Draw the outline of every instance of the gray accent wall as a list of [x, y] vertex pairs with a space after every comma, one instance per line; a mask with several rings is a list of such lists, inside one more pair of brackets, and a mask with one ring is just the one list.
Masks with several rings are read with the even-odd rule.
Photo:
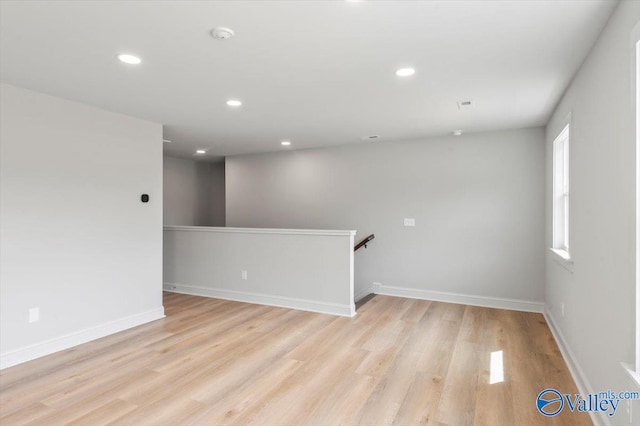
[[[375, 282], [387, 286], [479, 296], [543, 302], [544, 276], [544, 191], [545, 155], [544, 128], [525, 129], [432, 138], [418, 141], [389, 143], [377, 142], [331, 148], [228, 157], [226, 161], [226, 221], [228, 226], [271, 228], [357, 229], [356, 242], [374, 232], [376, 238], [367, 249], [360, 249], [355, 256], [355, 294], [359, 295]], [[403, 227], [403, 218], [415, 218], [415, 227]]]
[[[570, 121], [570, 251], [573, 263], [569, 268], [547, 249], [546, 255], [546, 294], [547, 308], [573, 358], [577, 373], [587, 391], [614, 390], [637, 390], [621, 367], [619, 362], [634, 363], [635, 284], [635, 156], [634, 78], [635, 45], [640, 17], [640, 1], [621, 1], [554, 113], [547, 127], [547, 209], [546, 246], [550, 248], [552, 235], [551, 202], [552, 142], [565, 125]], [[614, 419], [601, 418], [602, 423], [639, 424], [640, 403], [635, 403], [632, 422], [624, 401]]]
[[224, 161], [213, 163], [176, 158], [165, 155], [163, 169], [164, 208], [164, 225], [201, 226], [225, 226], [225, 166]]
[[[164, 316], [162, 305], [162, 129], [161, 125], [8, 85], [2, 83], [0, 93], [0, 230], [0, 360], [3, 367], [18, 363]], [[29, 322], [29, 310], [39, 308], [39, 322]], [[141, 203], [142, 193], [151, 195], [148, 203]]]

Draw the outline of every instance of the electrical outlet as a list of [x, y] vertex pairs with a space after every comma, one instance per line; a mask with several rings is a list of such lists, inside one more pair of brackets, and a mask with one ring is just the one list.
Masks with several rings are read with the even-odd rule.
[[30, 308], [29, 311], [29, 315], [28, 319], [29, 323], [39, 322], [39, 307], [34, 307], [36, 308]]
[[562, 317], [565, 317], [565, 305], [563, 301], [561, 304], [561, 313]]
[[248, 278], [248, 272], [246, 270], [242, 270], [241, 273], [241, 279], [243, 280], [247, 280]]
[[415, 227], [415, 219], [413, 218], [404, 218], [404, 219], [403, 223], [405, 227]]

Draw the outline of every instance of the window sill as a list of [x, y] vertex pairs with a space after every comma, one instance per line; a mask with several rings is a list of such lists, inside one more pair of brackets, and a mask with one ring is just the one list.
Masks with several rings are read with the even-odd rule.
[[573, 274], [574, 268], [574, 263], [567, 251], [558, 249], [550, 248], [551, 253], [554, 260], [559, 264]]
[[640, 387], [640, 373], [635, 371], [631, 365], [625, 363], [621, 363], [621, 364], [623, 368], [630, 377], [634, 383], [639, 389]]

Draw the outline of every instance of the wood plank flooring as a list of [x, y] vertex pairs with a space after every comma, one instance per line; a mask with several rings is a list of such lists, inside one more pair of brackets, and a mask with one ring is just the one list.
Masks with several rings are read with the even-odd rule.
[[[578, 393], [542, 315], [536, 314], [382, 296], [376, 296], [360, 307], [355, 319], [177, 294], [165, 293], [166, 318], [18, 366], [0, 371], [0, 425], [159, 425], [276, 424], [281, 425], [386, 424], [483, 425], [592, 424], [588, 415], [565, 412], [548, 419], [536, 412], [535, 401], [538, 392], [550, 386], [564, 393]], [[494, 351], [502, 351], [504, 381], [490, 384], [490, 356]]]

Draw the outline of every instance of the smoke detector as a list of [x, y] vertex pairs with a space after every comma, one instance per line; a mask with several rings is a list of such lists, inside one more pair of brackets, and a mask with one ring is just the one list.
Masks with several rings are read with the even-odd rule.
[[224, 27], [216, 27], [218, 28], [214, 28], [211, 32], [212, 37], [218, 40], [226, 40], [232, 38], [234, 35], [234, 31], [228, 28]]

